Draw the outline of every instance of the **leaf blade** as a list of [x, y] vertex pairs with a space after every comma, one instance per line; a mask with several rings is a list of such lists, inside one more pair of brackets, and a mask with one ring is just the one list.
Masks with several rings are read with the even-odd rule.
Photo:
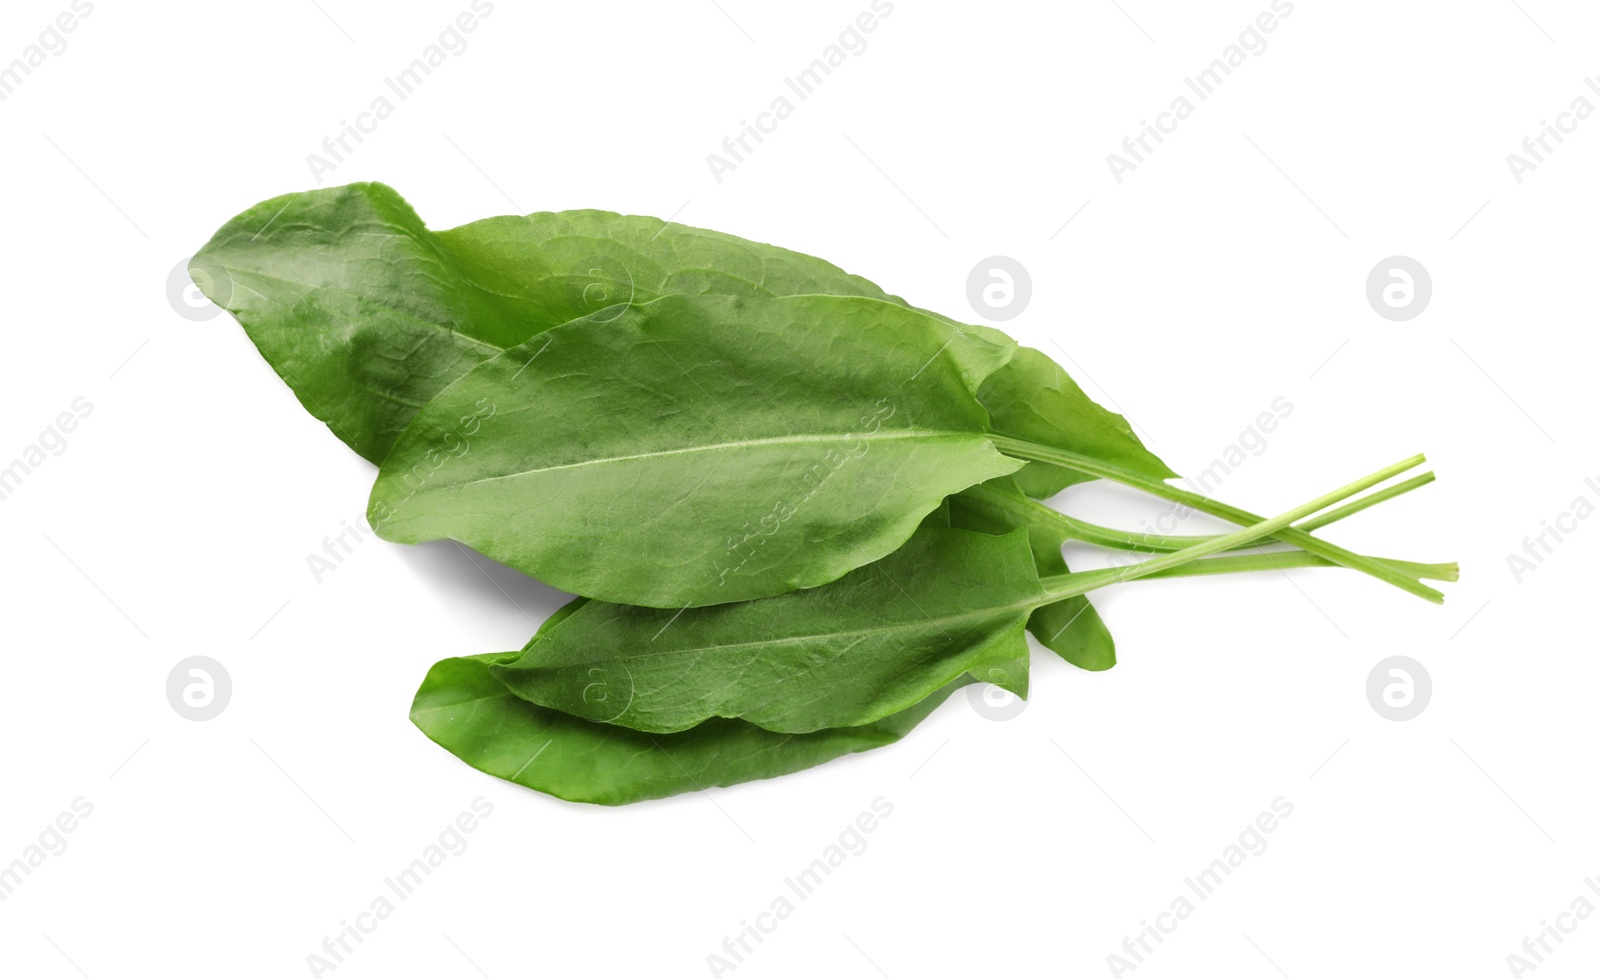
[[[1096, 458], [1153, 479], [1163, 480], [1179, 476], [1144, 446], [1125, 419], [1092, 401], [1069, 375], [1049, 357], [1034, 348], [1020, 347], [1005, 371], [992, 375], [980, 390], [980, 399], [990, 411], [996, 431]], [[1031, 497], [1048, 498], [1070, 485], [1095, 478], [1063, 467], [1031, 463], [1016, 476], [1019, 487]]]
[[227, 222], [191, 260], [190, 273], [207, 297], [233, 314], [270, 365], [292, 389], [305, 408], [366, 459], [379, 462], [419, 405], [467, 370], [498, 352], [512, 336], [502, 314], [486, 294], [463, 285], [462, 277], [411, 208], [395, 191], [381, 184], [357, 184], [266, 200]]
[[683, 733], [651, 735], [580, 719], [521, 700], [489, 673], [491, 663], [520, 654], [500, 654], [443, 660], [432, 667], [419, 688], [411, 713], [412, 722], [430, 739], [479, 771], [573, 802], [618, 805], [793, 773], [849, 754], [885, 746], [901, 739], [964, 682], [959, 680], [908, 709], [861, 728], [826, 730], [804, 735], [777, 734], [740, 721], [713, 721]]
[[[1068, 536], [1059, 525], [1027, 516], [1033, 504], [1016, 485], [1026, 469], [1012, 477], [997, 479], [949, 498], [950, 526], [990, 534], [1007, 534], [1021, 528], [1026, 531], [1040, 577], [1047, 577], [1069, 573], [1062, 549]], [[1029, 618], [1028, 630], [1041, 644], [1071, 664], [1085, 670], [1098, 671], [1109, 669], [1116, 664], [1115, 642], [1108, 627], [1087, 595], [1080, 595], [1038, 607]], [[1014, 501], [1013, 505], [1000, 505], [1006, 500]]]
[[[190, 269], [205, 295], [234, 314], [273, 369], [290, 385], [305, 408], [366, 459], [380, 464], [419, 407], [483, 360], [547, 330], [620, 302], [640, 303], [674, 294], [768, 297], [822, 294], [864, 297], [913, 308], [899, 297], [820, 258], [726, 234], [651, 218], [588, 210], [492, 217], [440, 232], [431, 232], [399, 194], [384, 184], [362, 183], [274, 197], [231, 219], [197, 254]], [[1154, 478], [1170, 478], [1172, 472], [1145, 451], [1124, 420], [1094, 403], [1042, 353], [1024, 348], [980, 393], [999, 430], [1081, 452], [1095, 451], [1079, 430], [1109, 440], [1119, 462]], [[1021, 478], [1032, 496], [1047, 496], [1084, 477], [1059, 467], [1031, 462]], [[1005, 334], [928, 313], [953, 327], [995, 343]], [[1116, 443], [1119, 430], [1132, 447]]]
[[448, 536], [566, 591], [621, 603], [673, 608], [746, 600], [822, 584], [893, 551], [949, 493], [1021, 467], [987, 440], [987, 416], [971, 392], [1010, 355], [1011, 348], [958, 337], [940, 322], [900, 307], [858, 298], [807, 296], [753, 301], [736, 298], [671, 296], [562, 326], [479, 366], [427, 405], [384, 461], [370, 499], [369, 520], [384, 538], [408, 544]]
[[673, 611], [592, 601], [540, 638], [517, 662], [496, 666], [492, 672], [521, 698], [577, 716], [649, 732], [681, 732], [713, 717], [741, 718], [766, 729], [794, 733], [869, 723], [907, 707], [966, 672], [987, 679], [992, 668], [1011, 678], [1003, 685], [1021, 697], [1027, 693], [1025, 625], [1042, 592], [1024, 534], [999, 537], [927, 526], [896, 552], [831, 584], [750, 602]]

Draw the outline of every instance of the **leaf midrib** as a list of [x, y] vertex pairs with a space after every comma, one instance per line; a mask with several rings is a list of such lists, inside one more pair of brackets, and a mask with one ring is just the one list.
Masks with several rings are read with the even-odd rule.
[[959, 614], [924, 619], [917, 623], [899, 623], [891, 625], [775, 638], [765, 638], [736, 643], [666, 649], [656, 652], [647, 652], [624, 658], [585, 658], [552, 665], [518, 666], [514, 664], [497, 664], [507, 669], [530, 672], [566, 670], [596, 664], [634, 663], [660, 657], [704, 654], [747, 647], [781, 645], [807, 641], [852, 637], [862, 638], [931, 626], [939, 628], [972, 620], [999, 616], [1014, 612], [1028, 611], [1042, 603], [1041, 597], [1031, 596], [1026, 599], [1003, 605], [989, 606]]
[[577, 462], [522, 470], [477, 478], [463, 482], [439, 484], [439, 488], [459, 489], [478, 484], [604, 464], [699, 453], [724, 449], [747, 448], [768, 445], [823, 443], [854, 438], [870, 441], [882, 441], [937, 438], [947, 436], [980, 441], [990, 444], [986, 435], [973, 432], [945, 431], [897, 431], [892, 433], [863, 434], [858, 432], [799, 435], [730, 441], [649, 452], [584, 460]]

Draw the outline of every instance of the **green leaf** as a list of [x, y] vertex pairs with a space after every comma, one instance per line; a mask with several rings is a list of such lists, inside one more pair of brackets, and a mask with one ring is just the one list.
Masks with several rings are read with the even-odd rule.
[[313, 414], [367, 460], [380, 462], [421, 405], [478, 363], [547, 329], [621, 302], [641, 302], [676, 293], [763, 296], [823, 293], [894, 300], [873, 284], [817, 258], [727, 235], [641, 217], [592, 210], [496, 217], [434, 234], [394, 190], [382, 184], [364, 183], [280, 196], [235, 216], [195, 255], [190, 272], [205, 295], [235, 315], [259, 350]]
[[570, 801], [617, 805], [793, 773], [848, 754], [885, 746], [901, 739], [967, 680], [956, 680], [908, 709], [861, 727], [829, 729], [801, 735], [774, 733], [739, 720], [714, 720], [677, 734], [649, 734], [580, 719], [519, 699], [490, 674], [490, 664], [520, 657], [516, 652], [444, 660], [431, 667], [414, 700], [410, 718], [429, 738], [479, 771]]
[[901, 550], [830, 585], [762, 600], [674, 612], [589, 601], [543, 635], [515, 662], [491, 669], [519, 697], [580, 717], [652, 732], [683, 731], [711, 717], [737, 717], [770, 730], [801, 733], [825, 727], [865, 724], [911, 705], [964, 672], [988, 679], [1026, 697], [1026, 674], [1009, 675], [1008, 666], [1025, 661], [1024, 624], [1035, 609], [1104, 587], [1152, 576], [1271, 569], [1279, 555], [1221, 558], [1209, 569], [1203, 559], [1273, 536], [1296, 522], [1341, 502], [1426, 461], [1417, 454], [1268, 519], [1125, 567], [1039, 577], [1026, 533], [1019, 530], [1002, 537], [925, 525]]
[[450, 537], [563, 590], [609, 601], [674, 609], [758, 598], [829, 582], [896, 549], [947, 495], [1022, 466], [996, 452], [987, 438], [987, 416], [972, 393], [1015, 349], [956, 334], [946, 324], [912, 310], [869, 299], [823, 296], [765, 299], [671, 296], [640, 306], [618, 306], [546, 333], [479, 366], [425, 406], [385, 460], [370, 499], [369, 520], [383, 538], [408, 543]]
[[[1124, 418], [1095, 404], [1057, 364], [1038, 350], [1020, 347], [1005, 371], [993, 373], [980, 391], [980, 399], [992, 414], [994, 431], [1087, 456], [1145, 477], [1162, 480], [1179, 476], [1144, 446]], [[1017, 474], [1018, 485], [1031, 497], [1050, 497], [1070, 485], [1095, 478], [1060, 466], [1034, 462]]]
[[493, 217], [435, 234], [441, 249], [452, 256], [465, 278], [518, 310], [527, 336], [618, 303], [641, 303], [673, 294], [766, 297], [818, 294], [867, 297], [905, 305], [866, 279], [847, 273], [822, 259], [713, 231], [593, 209]]
[[236, 317], [269, 364], [291, 387], [306, 409], [366, 459], [379, 462], [418, 408], [457, 377], [527, 335], [508, 320], [491, 294], [475, 286], [429, 233], [409, 205], [391, 189], [379, 184], [363, 184], [273, 198], [231, 219], [193, 258], [189, 271], [204, 294]]
[[527, 648], [521, 660], [492, 670], [517, 696], [573, 715], [649, 732], [679, 732], [714, 717], [740, 718], [769, 730], [797, 733], [870, 723], [915, 704], [965, 672], [995, 682], [1021, 697], [1027, 696], [1025, 623], [1044, 595], [1023, 533], [1002, 537], [925, 526], [902, 549], [829, 585], [751, 602], [671, 611], [590, 601]]
[[[1003, 536], [1020, 528], [1025, 530], [1040, 577], [1049, 577], [1068, 573], [1069, 569], [1061, 550], [1069, 536], [1059, 523], [1033, 516], [1032, 503], [1016, 485], [1022, 473], [994, 480], [951, 497], [948, 502], [950, 527]], [[1074, 665], [1087, 670], [1106, 670], [1116, 664], [1115, 644], [1110, 631], [1086, 594], [1041, 606], [1029, 617], [1028, 630], [1040, 643]]]
[[[1028, 630], [1039, 642], [1073, 665], [1085, 670], [1098, 671], [1109, 669], [1116, 665], [1115, 641], [1098, 611], [1085, 595], [1072, 598], [1042, 606], [1030, 616]], [[1066, 566], [1064, 560], [1054, 573], [1065, 573]]]
[[[816, 294], [860, 296], [906, 306], [905, 301], [821, 259], [721, 233], [648, 218], [589, 210], [495, 217], [432, 233], [398, 193], [383, 184], [364, 183], [287, 195], [258, 204], [228, 222], [194, 258], [190, 271], [206, 296], [235, 315], [260, 351], [308, 409], [362, 456], [379, 464], [420, 407], [477, 364], [544, 331], [622, 302], [642, 303], [670, 294], [764, 297]], [[1167, 479], [1166, 467], [1150, 468], [1125, 421], [1092, 402], [1043, 353], [1022, 349], [1015, 363], [999, 369], [982, 395], [998, 430], [1091, 455], [1104, 443], [1112, 454], [1103, 461], [1134, 462], [1139, 473]], [[1031, 494], [1044, 497], [1081, 478], [1071, 471], [1035, 461], [1025, 475]], [[980, 339], [1009, 344], [1003, 333], [985, 326], [964, 326], [938, 318]], [[1107, 437], [1121, 430], [1132, 449]]]

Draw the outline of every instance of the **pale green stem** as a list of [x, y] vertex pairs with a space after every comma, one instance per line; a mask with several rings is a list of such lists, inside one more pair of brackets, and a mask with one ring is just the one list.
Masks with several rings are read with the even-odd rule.
[[1255, 521], [1239, 531], [1214, 537], [1206, 541], [1129, 566], [1052, 576], [1043, 582], [1050, 602], [1070, 598], [1107, 585], [1128, 581], [1181, 567], [1203, 558], [1270, 536], [1278, 536], [1295, 522], [1327, 508], [1422, 463], [1426, 459], [1419, 454], [1270, 519]]
[[[1149, 576], [1155, 578], [1181, 577], [1272, 570], [1285, 570], [1303, 568], [1338, 567], [1337, 563], [1300, 551], [1287, 551], [1209, 558], [1175, 569]], [[1455, 564], [1426, 564], [1385, 559], [1385, 563], [1398, 567], [1417, 577], [1446, 581], [1457, 581], [1459, 567]]]
[[[1125, 551], [1163, 553], [1211, 539], [1214, 535], [1153, 535], [1096, 525], [1059, 512], [1040, 502], [1020, 495], [997, 492], [980, 485], [967, 489], [966, 493], [983, 499], [995, 506], [1026, 518], [1035, 517], [1052, 522], [1061, 528], [1069, 540]], [[1327, 525], [1432, 482], [1436, 477], [1430, 472], [1374, 492], [1296, 524], [1295, 528], [1307, 532]], [[1371, 558], [1412, 577], [1454, 582], [1459, 579], [1459, 566], [1453, 563], [1426, 564], [1379, 557]], [[1296, 564], [1295, 567], [1319, 567], [1336, 564], [1320, 558], [1317, 562]]]
[[[1257, 515], [1080, 454], [1001, 435], [991, 435], [990, 439], [1001, 451], [1018, 458], [1058, 465], [1093, 476], [1111, 479], [1166, 499], [1247, 527], [1258, 525], [1263, 519]], [[1270, 535], [1300, 549], [1332, 561], [1342, 566], [1363, 572], [1410, 593], [1436, 603], [1444, 601], [1442, 593], [1393, 567], [1329, 543], [1300, 530], [1285, 525]]]
[[[1148, 534], [1100, 526], [1063, 514], [1040, 502], [1029, 499], [1030, 511], [1055, 522], [1072, 534], [1072, 539], [1086, 543], [1126, 550], [1161, 552], [1172, 551], [1203, 541], [1214, 535], [1170, 535]], [[1295, 529], [1308, 533], [1434, 481], [1435, 475], [1430, 472], [1373, 492], [1342, 506], [1296, 524]], [[1004, 505], [1000, 495], [983, 492], [991, 501]]]

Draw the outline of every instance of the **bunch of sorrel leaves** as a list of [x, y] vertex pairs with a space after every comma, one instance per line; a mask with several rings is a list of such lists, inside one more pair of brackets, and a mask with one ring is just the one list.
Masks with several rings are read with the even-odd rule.
[[[379, 536], [406, 544], [451, 538], [574, 595], [520, 650], [441, 660], [422, 681], [410, 717], [432, 739], [479, 770], [566, 799], [612, 805], [783, 774], [900, 739], [962, 684], [986, 681], [1025, 698], [1030, 654], [1025, 634], [1085, 670], [1114, 665], [1112, 636], [1085, 596], [1093, 589], [1134, 579], [1332, 565], [1359, 571], [1431, 601], [1443, 598], [1422, 579], [1455, 580], [1456, 568], [1361, 556], [1312, 535], [1318, 528], [1431, 481], [1431, 473], [1359, 495], [1423, 462], [1417, 455], [1270, 519], [1169, 485], [1175, 473], [1143, 446], [1125, 420], [1094, 403], [1051, 359], [989, 327], [964, 325], [918, 308], [815, 257], [675, 223], [590, 210], [497, 217], [434, 233], [390, 187], [364, 183], [273, 198], [230, 220], [194, 258], [190, 272], [207, 297], [230, 311], [307, 409], [379, 470], [367, 517]], [[1089, 479], [1110, 479], [1241, 526], [1235, 533], [1201, 537], [1150, 536], [1085, 523], [1039, 501]], [[1072, 574], [1062, 556], [1068, 541], [1151, 555], [1137, 564]], [[1275, 541], [1291, 548], [1226, 553]]]

